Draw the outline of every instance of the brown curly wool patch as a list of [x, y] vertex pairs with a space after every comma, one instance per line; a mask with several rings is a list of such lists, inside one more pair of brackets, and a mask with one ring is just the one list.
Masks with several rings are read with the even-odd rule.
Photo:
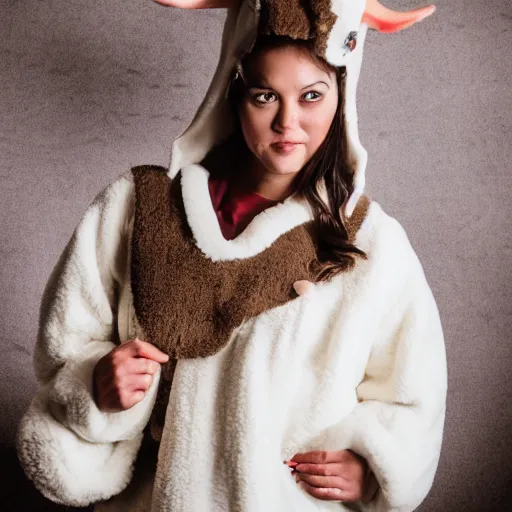
[[332, 12], [331, 7], [331, 0], [313, 0], [310, 2], [312, 11], [313, 11], [314, 39], [315, 50], [317, 54], [325, 59], [325, 57], [327, 46], [327, 42], [331, 31], [337, 19], [337, 15]]
[[171, 356], [180, 359], [212, 356], [225, 345], [232, 331], [246, 318], [254, 317], [267, 310], [284, 304], [295, 297], [291, 293], [295, 280], [315, 280], [308, 265], [317, 257], [311, 222], [297, 227], [279, 238], [271, 247], [250, 258], [231, 261], [213, 261], [197, 247], [186, 221], [179, 178], [172, 181], [159, 170], [138, 167], [133, 170], [136, 182], [136, 207], [132, 251], [132, 283], [135, 309], [140, 323], [150, 340]]
[[313, 40], [316, 54], [325, 59], [328, 37], [337, 18], [331, 9], [331, 0], [266, 0], [262, 5], [262, 11], [260, 29], [260, 34], [274, 34], [280, 36], [287, 36], [294, 39], [307, 40]]
[[[212, 356], [226, 345], [233, 331], [246, 320], [297, 298], [292, 285], [299, 280], [315, 281], [311, 263], [316, 261], [316, 247], [312, 221], [297, 227], [279, 237], [270, 247], [253, 257], [231, 261], [213, 261], [202, 253], [196, 245], [186, 219], [181, 191], [180, 175], [171, 182], [165, 168], [154, 166], [140, 166], [132, 169], [135, 182], [136, 203], [132, 242], [131, 281], [135, 312], [148, 341], [169, 355], [172, 360], [163, 367], [161, 383], [152, 419], [152, 435], [158, 439], [161, 433], [176, 359]], [[362, 211], [352, 217], [353, 228], [357, 230], [366, 213]]]
[[280, 36], [287, 36], [296, 39], [307, 40], [312, 37], [312, 30], [311, 21], [308, 10], [304, 5], [309, 3], [302, 0], [268, 0], [262, 3], [263, 13], [263, 21], [261, 25], [261, 32], [264, 34], [274, 34]]

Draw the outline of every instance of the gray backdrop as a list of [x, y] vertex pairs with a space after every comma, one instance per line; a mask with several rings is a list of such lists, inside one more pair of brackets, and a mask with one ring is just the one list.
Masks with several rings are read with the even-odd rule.
[[[440, 310], [445, 333], [449, 368], [448, 410], [442, 455], [433, 490], [419, 510], [441, 512], [500, 511], [512, 507], [511, 365], [510, 335], [512, 326], [510, 281], [512, 257], [510, 230], [512, 184], [509, 159], [512, 96], [510, 67], [512, 6], [509, 0], [439, 0], [437, 13], [420, 24], [394, 36], [371, 32], [367, 39], [359, 89], [360, 135], [369, 152], [368, 193], [403, 224], [423, 264]], [[41, 0], [2, 0], [0, 7], [0, 162], [1, 184], [0, 281], [2, 289], [0, 342], [2, 347], [0, 440], [2, 444], [2, 510], [55, 510], [46, 500], [29, 505], [38, 495], [23, 478], [12, 449], [17, 422], [36, 390], [31, 358], [36, 332], [39, 303], [45, 282], [86, 207], [103, 187], [131, 166], [141, 164], [167, 165], [171, 141], [186, 127], [205, 92], [217, 61], [224, 10], [184, 11], [165, 8], [146, 0], [107, 0], [100, 2]], [[388, 0], [386, 5], [403, 10], [425, 4], [420, 0]]]

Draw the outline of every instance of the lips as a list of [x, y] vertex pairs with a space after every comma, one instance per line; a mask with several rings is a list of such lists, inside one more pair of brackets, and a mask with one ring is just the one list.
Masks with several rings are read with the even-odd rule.
[[285, 152], [286, 153], [292, 151], [297, 147], [303, 143], [288, 141], [281, 141], [271, 144], [272, 147], [281, 152]]
[[271, 144], [274, 145], [290, 145], [299, 144], [301, 143], [297, 141], [284, 140], [280, 141], [277, 141]]
[[271, 144], [272, 147], [281, 153], [289, 153], [302, 144], [299, 142], [276, 142], [273, 144]]

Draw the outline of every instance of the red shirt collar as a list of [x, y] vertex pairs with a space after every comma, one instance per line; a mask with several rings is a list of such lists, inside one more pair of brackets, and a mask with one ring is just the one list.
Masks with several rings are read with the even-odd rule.
[[216, 177], [210, 176], [208, 184], [213, 207], [216, 213], [223, 236], [228, 240], [235, 238], [244, 230], [254, 217], [266, 209], [277, 204], [280, 201], [270, 200], [254, 192], [235, 192], [230, 189], [228, 178], [220, 176]]

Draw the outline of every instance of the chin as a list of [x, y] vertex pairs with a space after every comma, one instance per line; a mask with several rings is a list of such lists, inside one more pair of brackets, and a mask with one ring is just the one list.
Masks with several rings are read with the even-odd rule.
[[280, 158], [276, 159], [272, 159], [269, 161], [265, 162], [265, 166], [270, 173], [281, 175], [294, 175], [299, 173], [303, 167], [306, 162], [303, 158]]
[[299, 173], [302, 167], [291, 167], [289, 168], [275, 168], [271, 170], [272, 173], [283, 176], [290, 176], [295, 175]]

